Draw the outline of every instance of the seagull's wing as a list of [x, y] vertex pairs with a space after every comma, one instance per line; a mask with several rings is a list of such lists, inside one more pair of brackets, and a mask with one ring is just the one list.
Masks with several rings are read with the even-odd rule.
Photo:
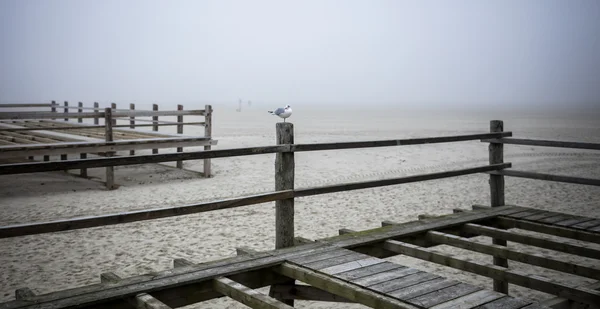
[[277, 108], [277, 109], [273, 111], [274, 116], [275, 115], [279, 115], [285, 112], [285, 109], [283, 108]]

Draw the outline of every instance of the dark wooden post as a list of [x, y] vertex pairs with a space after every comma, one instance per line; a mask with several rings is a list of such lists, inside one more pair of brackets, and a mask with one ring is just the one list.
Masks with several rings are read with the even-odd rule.
[[[131, 129], [135, 129], [135, 116], [131, 115], [133, 116], [130, 116], [130, 127]], [[130, 109], [132, 112], [135, 111], [135, 105], [134, 103], [130, 103]], [[130, 155], [135, 155], [135, 150], [130, 150]]]
[[[177, 118], [177, 123], [178, 121], [177, 128], [177, 134], [183, 134], [183, 115], [178, 115]], [[182, 162], [181, 160], [176, 162], [176, 167], [180, 169], [184, 168], [183, 167], [183, 160]], [[177, 105], [177, 109], [178, 111], [182, 111], [183, 110], [183, 106], [181, 105]], [[177, 147], [177, 152], [183, 152], [183, 148], [181, 147]]]
[[[112, 123], [113, 125], [112, 118], [112, 108], [105, 108], [105, 132], [106, 142], [113, 142], [113, 132]], [[114, 189], [114, 167], [110, 166], [106, 168], [106, 189], [110, 190]], [[106, 152], [106, 157], [111, 157], [113, 153], [111, 152]]]
[[[490, 175], [489, 183], [490, 185], [491, 207], [505, 206], [505, 186], [504, 177], [501, 175]], [[489, 164], [496, 164], [503, 163], [503, 144], [499, 143], [490, 143], [489, 148]], [[508, 282], [498, 280], [494, 280], [494, 291], [506, 294], [508, 294]], [[503, 132], [503, 121], [499, 120], [492, 120], [490, 123], [490, 133]], [[496, 257], [493, 258], [494, 265], [504, 267], [508, 267], [508, 263], [507, 259]], [[493, 244], [506, 246], [508, 241], [500, 239], [493, 239]]]
[[[52, 104], [51, 108], [51, 112], [54, 113], [56, 113], [56, 105], [57, 105], [56, 101], [53, 100], [51, 103]], [[52, 120], [54, 120], [57, 118], [52, 118]]]
[[[276, 218], [276, 241], [275, 245], [277, 249], [294, 246], [294, 198], [276, 201], [276, 208], [275, 212]], [[294, 190], [294, 184], [295, 164], [293, 152], [276, 153], [275, 168], [275, 191]], [[278, 145], [294, 143], [293, 124], [285, 122], [276, 123], [276, 136]], [[280, 300], [293, 307], [294, 300]], [[295, 283], [294, 279], [284, 284], [292, 288]], [[272, 287], [270, 294], [273, 296], [273, 289]]]
[[[94, 102], [94, 113], [99, 113], [99, 106], [98, 102]], [[97, 117], [94, 117], [94, 125], [99, 125], [99, 117], [95, 116]]]
[[[82, 113], [83, 111], [83, 104], [82, 102], [78, 102], [78, 112], [79, 114]], [[82, 123], [83, 122], [83, 118], [78, 118], [77, 121], [78, 123]], [[81, 115], [79, 115], [77, 115], [79, 116]]]
[[[158, 131], [158, 116], [152, 116], [153, 123], [152, 130], [156, 132]], [[153, 104], [153, 111], [158, 111], [158, 106], [157, 104]], [[154, 154], [158, 154], [158, 149], [152, 149], [152, 153]]]
[[65, 116], [64, 121], [68, 121], [69, 120], [68, 117], [68, 101], [64, 101], [64, 112]]
[[[205, 137], [209, 138], [209, 140], [212, 139], [212, 114], [213, 110], [211, 105], [205, 105]], [[211, 177], [211, 160], [209, 159], [204, 159], [204, 177], [208, 177], [207, 178]], [[203, 147], [205, 151], [211, 150], [211, 145], [207, 145]]]
[[[80, 171], [80, 176], [86, 178], [88, 177], [87, 168], [81, 168]], [[80, 155], [80, 159], [85, 159], [87, 158], [87, 154], [85, 153], [81, 153]]]
[[[116, 103], [111, 103], [111, 109], [116, 112], [117, 107]], [[115, 117], [110, 117], [112, 118], [112, 124], [113, 126], [117, 125], [117, 119], [113, 118]]]

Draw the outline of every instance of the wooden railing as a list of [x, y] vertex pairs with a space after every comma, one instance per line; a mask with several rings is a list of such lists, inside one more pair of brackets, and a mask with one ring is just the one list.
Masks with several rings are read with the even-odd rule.
[[[124, 157], [112, 157], [53, 162], [24, 163], [4, 165], [0, 167], [0, 175], [55, 171], [70, 169], [105, 167], [149, 163], [219, 158], [276, 153], [275, 175], [276, 191], [210, 202], [121, 213], [46, 222], [23, 224], [0, 227], [0, 238], [13, 237], [135, 222], [245, 206], [276, 201], [276, 248], [294, 246], [294, 198], [346, 191], [424, 181], [480, 173], [490, 173], [490, 186], [491, 206], [505, 206], [504, 193], [504, 176], [511, 176], [599, 186], [600, 180], [586, 178], [554, 175], [509, 170], [511, 163], [504, 163], [503, 144], [511, 144], [588, 149], [600, 149], [600, 144], [516, 139], [510, 138], [513, 132], [503, 132], [503, 121], [491, 121], [491, 133], [391, 140], [352, 142], [305, 144], [294, 144], [293, 123], [277, 123], [277, 145], [270, 146], [204, 151], [184, 153], [159, 154]], [[489, 143], [489, 165], [434, 173], [378, 180], [374, 180], [298, 189], [294, 187], [295, 169], [294, 153], [298, 152], [415, 145], [422, 144], [455, 142], [477, 140]], [[506, 282], [495, 280], [494, 290], [506, 293], [508, 286]], [[494, 264], [507, 267], [506, 259], [494, 258]], [[494, 239], [494, 243], [506, 246], [506, 240]]]

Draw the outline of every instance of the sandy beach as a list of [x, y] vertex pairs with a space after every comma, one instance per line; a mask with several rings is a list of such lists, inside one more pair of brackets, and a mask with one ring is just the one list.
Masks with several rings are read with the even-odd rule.
[[[99, 282], [100, 273], [111, 271], [124, 277], [172, 268], [172, 259], [183, 258], [196, 262], [215, 260], [235, 255], [235, 247], [246, 246], [260, 251], [274, 249], [274, 202], [233, 209], [120, 225], [14, 238], [0, 239], [0, 302], [12, 300], [16, 289], [27, 287], [40, 294]], [[214, 178], [201, 178], [195, 171], [202, 171], [202, 161], [185, 161], [183, 170], [174, 169], [173, 164], [115, 167], [118, 190], [105, 191], [102, 182], [104, 169], [90, 169], [91, 181], [61, 172], [8, 176], [0, 176], [0, 225], [45, 221], [194, 203], [270, 191], [274, 189], [274, 154], [212, 160]], [[513, 131], [514, 137], [594, 142], [600, 142], [600, 123], [595, 115], [521, 112], [517, 111], [488, 112], [373, 110], [350, 108], [335, 112], [312, 107], [293, 106], [295, 114], [288, 120], [294, 123], [296, 143], [373, 140], [452, 135], [488, 132], [491, 119], [503, 119], [505, 131]], [[478, 174], [448, 179], [301, 198], [296, 200], [296, 235], [312, 239], [336, 235], [340, 227], [358, 230], [378, 227], [383, 220], [402, 222], [416, 220], [419, 214], [448, 214], [455, 208], [470, 209], [472, 204], [489, 204], [488, 175]], [[482, 165], [488, 162], [488, 143], [472, 142], [300, 153], [296, 154], [296, 188], [417, 174]], [[600, 188], [506, 177], [506, 203], [600, 218]], [[281, 120], [266, 113], [269, 107], [256, 104], [237, 113], [232, 106], [215, 105], [213, 137], [219, 141], [215, 149], [273, 145], [275, 141], [275, 123]], [[505, 158], [515, 169], [594, 178], [600, 178], [600, 153], [581, 150], [505, 145]], [[491, 279], [398, 255], [389, 260], [491, 289]], [[511, 261], [510, 267], [575, 285], [591, 283], [591, 279], [566, 275]], [[540, 301], [553, 296], [510, 284], [510, 294]], [[200, 308], [246, 308], [232, 300], [218, 299], [189, 307]], [[437, 250], [491, 263], [490, 257], [440, 245]], [[298, 308], [359, 308], [363, 306], [297, 301]], [[587, 265], [597, 265], [597, 261], [539, 249], [535, 251]], [[190, 127], [186, 135], [203, 135], [203, 129]], [[481, 242], [491, 243], [490, 238], [478, 237]], [[522, 248], [510, 242], [510, 248]]]

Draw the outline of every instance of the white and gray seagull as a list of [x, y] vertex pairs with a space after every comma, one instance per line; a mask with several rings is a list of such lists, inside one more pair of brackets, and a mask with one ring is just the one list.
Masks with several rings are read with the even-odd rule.
[[268, 111], [270, 114], [278, 116], [284, 119], [284, 123], [286, 120], [286, 118], [290, 117], [292, 114], [292, 110], [290, 105], [287, 105], [283, 108], [277, 108], [276, 110], [272, 111]]

